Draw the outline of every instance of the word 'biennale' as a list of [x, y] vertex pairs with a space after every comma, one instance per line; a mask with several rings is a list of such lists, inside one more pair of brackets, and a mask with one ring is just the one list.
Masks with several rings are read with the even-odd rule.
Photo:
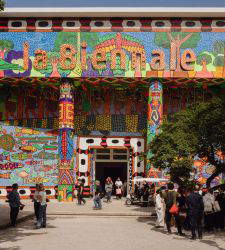
[[[107, 66], [107, 62], [110, 62], [111, 69], [116, 69], [119, 64], [120, 68], [126, 70], [126, 57], [127, 53], [131, 53], [131, 66], [133, 70], [138, 68], [144, 70], [146, 69], [146, 63], [150, 63], [149, 64], [152, 70], [158, 71], [166, 69], [166, 65], [165, 54], [163, 50], [156, 49], [151, 52], [151, 61], [149, 62], [146, 61], [146, 50], [138, 48], [131, 52], [121, 49], [116, 48], [108, 52], [101, 48], [99, 49], [95, 49], [90, 57], [92, 64], [93, 68], [97, 70], [104, 70]], [[78, 63], [82, 69], [87, 69], [87, 46], [85, 42], [83, 42], [80, 49], [79, 53], [73, 45], [69, 44], [64, 44], [60, 46], [60, 50], [59, 63], [61, 68], [65, 70], [71, 70], [75, 68]], [[176, 70], [177, 66], [182, 69], [186, 71], [194, 70], [194, 64], [196, 60], [196, 56], [194, 52], [190, 49], [186, 49], [181, 53], [179, 49], [176, 49], [172, 52], [171, 50], [169, 64], [170, 70]], [[47, 51], [41, 49], [37, 49], [34, 54], [34, 60], [33, 67], [38, 70], [42, 70], [47, 68], [48, 60], [50, 60], [47, 55]], [[24, 70], [28, 70], [29, 60], [29, 44], [24, 42], [23, 50], [23, 64]]]

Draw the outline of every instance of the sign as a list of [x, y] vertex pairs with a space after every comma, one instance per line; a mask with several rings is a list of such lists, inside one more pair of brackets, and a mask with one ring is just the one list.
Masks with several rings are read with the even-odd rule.
[[109, 77], [161, 77], [216, 78], [225, 77], [224, 62], [224, 47], [225, 33], [195, 32], [122, 32], [117, 33], [113, 32], [35, 32], [31, 33], [27, 32], [9, 32], [7, 33], [1, 33], [0, 44], [0, 76], [3, 77]]

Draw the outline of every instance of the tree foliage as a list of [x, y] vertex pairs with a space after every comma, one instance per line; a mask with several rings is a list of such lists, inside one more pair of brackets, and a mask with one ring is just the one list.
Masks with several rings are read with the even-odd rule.
[[0, 40], [0, 49], [1, 51], [5, 50], [7, 52], [13, 49], [14, 45], [13, 41], [9, 40]]
[[5, 2], [6, 1], [0, 0], [0, 11], [3, 11], [4, 10]]
[[[155, 34], [155, 38], [154, 41], [157, 46], [164, 48], [170, 48], [171, 44], [171, 40], [169, 38], [167, 33], [165, 32], [158, 32]], [[198, 44], [199, 40], [200, 42], [201, 37], [200, 33], [193, 33], [191, 37], [183, 43], [181, 44], [180, 48], [184, 49], [187, 48], [195, 48]], [[188, 32], [170, 32], [171, 36], [174, 40], [176, 39], [181, 41], [191, 33]]]
[[193, 164], [193, 160], [194, 156], [207, 159], [208, 162], [215, 167], [215, 171], [207, 180], [207, 186], [210, 186], [210, 182], [221, 173], [225, 173], [225, 164], [224, 157], [218, 157], [219, 153], [225, 156], [225, 101], [221, 98], [216, 98], [206, 103], [200, 103], [190, 107], [183, 111], [176, 113], [173, 118], [173, 121], [165, 121], [161, 127], [161, 133], [155, 137], [149, 146], [153, 155], [150, 160], [151, 164], [162, 169], [168, 169], [172, 180], [180, 184], [184, 183], [190, 178], [190, 174]]
[[206, 61], [206, 64], [210, 64], [212, 61], [212, 56], [206, 52], [202, 52], [198, 55], [197, 60], [197, 64], [201, 65], [202, 63], [202, 61]]

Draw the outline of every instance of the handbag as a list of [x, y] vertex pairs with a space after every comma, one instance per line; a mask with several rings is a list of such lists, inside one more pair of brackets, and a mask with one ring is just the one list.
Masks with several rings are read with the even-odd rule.
[[117, 190], [116, 188], [116, 193], [117, 195], [121, 194], [121, 189], [119, 187]]
[[178, 214], [179, 210], [178, 206], [175, 204], [173, 204], [169, 211], [170, 213], [174, 215]]

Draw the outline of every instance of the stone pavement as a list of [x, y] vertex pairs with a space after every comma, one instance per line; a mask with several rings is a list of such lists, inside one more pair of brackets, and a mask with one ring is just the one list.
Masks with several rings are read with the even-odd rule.
[[204, 235], [202, 240], [191, 241], [186, 237], [181, 237], [175, 234], [167, 235], [165, 229], [156, 229], [153, 222], [150, 218], [142, 217], [119, 217], [113, 216], [109, 217], [89, 216], [76, 216], [68, 215], [64, 216], [48, 215], [47, 227], [36, 231], [34, 228], [33, 219], [22, 223], [16, 228], [10, 228], [0, 232], [0, 249], [5, 250], [29, 250], [33, 249], [38, 250], [103, 250], [150, 250], [211, 250], [225, 250], [225, 233], [220, 233], [213, 235]]
[[[108, 203], [102, 202], [103, 206], [102, 210], [92, 210], [93, 203], [92, 199], [86, 199], [86, 204], [81, 206], [77, 205], [77, 201], [71, 202], [60, 202], [60, 203], [56, 200], [52, 200], [48, 203], [47, 212], [48, 215], [53, 215], [57, 216], [64, 215], [71, 215], [76, 216], [74, 215], [87, 216], [129, 216], [148, 217], [152, 215], [153, 209], [149, 207], [129, 206], [124, 205], [125, 201], [125, 198], [121, 200], [112, 199], [112, 203]], [[0, 200], [0, 228], [5, 228], [9, 223], [9, 208], [8, 204], [2, 200]], [[20, 211], [19, 216], [19, 220], [24, 220], [28, 219], [34, 215], [33, 208], [33, 203], [29, 200], [25, 200], [21, 202], [26, 205], [23, 211]]]
[[[9, 226], [10, 222], [9, 215], [10, 211], [9, 204], [4, 201], [5, 200], [0, 200], [0, 229], [3, 229]], [[18, 218], [18, 222], [21, 222], [28, 219], [32, 218], [34, 215], [33, 210], [31, 205], [29, 204], [28, 206], [26, 205], [23, 210], [19, 212]]]

